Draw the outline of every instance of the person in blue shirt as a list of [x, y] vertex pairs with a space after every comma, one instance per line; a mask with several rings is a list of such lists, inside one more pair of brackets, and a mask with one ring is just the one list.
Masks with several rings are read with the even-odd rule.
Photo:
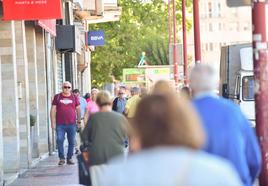
[[127, 102], [126, 95], [126, 87], [122, 86], [120, 86], [119, 89], [118, 93], [118, 97], [115, 98], [113, 102], [112, 109], [114, 111], [118, 112], [122, 114], [124, 114], [126, 103]]
[[[82, 131], [80, 130], [84, 128], [84, 123], [83, 121], [87, 106], [87, 102], [86, 99], [81, 96], [80, 93], [79, 89], [74, 89], [73, 92], [73, 94], [79, 98], [80, 105], [81, 111], [81, 119], [80, 123], [81, 123], [79, 127], [78, 125], [77, 132], [78, 132]], [[76, 142], [75, 153], [77, 154], [79, 153], [79, 149], [81, 142], [80, 137], [79, 135], [77, 140], [76, 138]]]
[[222, 157], [230, 161], [236, 169], [239, 174], [242, 181], [245, 186], [251, 186], [259, 175], [261, 164], [261, 155], [259, 145], [254, 131], [249, 122], [240, 110], [239, 106], [229, 100], [220, 97], [214, 92], [218, 87], [218, 79], [215, 71], [210, 65], [197, 65], [192, 70], [190, 80], [190, 85], [194, 96], [193, 103], [201, 119], [207, 135], [207, 139], [204, 148], [206, 152]]
[[79, 98], [81, 110], [81, 120], [83, 120], [85, 113], [87, 105], [87, 103], [86, 99], [81, 96], [80, 95], [80, 91], [78, 89], [74, 89], [73, 92], [73, 94]]

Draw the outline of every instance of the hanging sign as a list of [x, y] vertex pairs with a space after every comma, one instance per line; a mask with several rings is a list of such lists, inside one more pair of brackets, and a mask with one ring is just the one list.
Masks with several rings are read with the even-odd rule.
[[62, 17], [61, 0], [3, 0], [3, 19], [6, 20], [30, 20], [49, 19], [61, 19]]
[[86, 43], [90, 46], [103, 46], [105, 43], [105, 38], [104, 31], [102, 30], [98, 30], [100, 31], [89, 31], [87, 37], [88, 35], [87, 41], [88, 39], [88, 43]]

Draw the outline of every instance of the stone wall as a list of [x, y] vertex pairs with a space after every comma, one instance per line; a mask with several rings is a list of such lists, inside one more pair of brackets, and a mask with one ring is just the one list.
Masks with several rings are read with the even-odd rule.
[[4, 173], [15, 172], [19, 170], [20, 147], [19, 132], [18, 98], [17, 83], [17, 75], [16, 52], [15, 31], [15, 27], [14, 22], [4, 22], [0, 20], [0, 51], [2, 70], [2, 94], [2, 105], [4, 105], [2, 114], [3, 124], [3, 147], [4, 160], [3, 167]]
[[[1, 102], [2, 98], [2, 89], [1, 87], [0, 94], [0, 185], [4, 184], [3, 183], [3, 142], [2, 127], [2, 100]], [[1, 83], [2, 85], [1, 78], [1, 73], [0, 76], [0, 87], [2, 86]], [[0, 73], [1, 71], [1, 55], [0, 57]]]

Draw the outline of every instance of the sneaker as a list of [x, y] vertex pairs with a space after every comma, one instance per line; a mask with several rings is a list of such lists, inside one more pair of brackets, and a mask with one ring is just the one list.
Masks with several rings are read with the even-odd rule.
[[65, 160], [64, 159], [60, 159], [59, 163], [57, 164], [60, 166], [64, 165], [65, 164]]
[[68, 159], [67, 162], [68, 165], [74, 165], [75, 163], [72, 159]]

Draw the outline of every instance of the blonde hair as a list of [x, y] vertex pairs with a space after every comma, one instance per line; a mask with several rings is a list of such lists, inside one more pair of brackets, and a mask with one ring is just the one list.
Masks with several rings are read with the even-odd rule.
[[150, 95], [143, 98], [138, 105], [136, 114], [133, 120], [133, 124], [134, 135], [138, 137], [141, 144], [141, 148], [145, 149], [157, 146], [182, 146], [194, 149], [200, 149], [204, 143], [205, 139], [205, 134], [196, 113], [195, 112], [190, 103], [190, 102], [185, 99], [179, 98], [178, 100], [178, 96], [174, 94], [170, 94], [166, 95]]
[[112, 101], [110, 93], [107, 91], [100, 91], [97, 95], [96, 102], [99, 107], [110, 105], [111, 105]]
[[175, 88], [171, 86], [169, 82], [165, 80], [160, 80], [156, 82], [153, 87], [151, 91], [151, 94], [156, 95], [164, 95], [172, 93], [175, 93]]

